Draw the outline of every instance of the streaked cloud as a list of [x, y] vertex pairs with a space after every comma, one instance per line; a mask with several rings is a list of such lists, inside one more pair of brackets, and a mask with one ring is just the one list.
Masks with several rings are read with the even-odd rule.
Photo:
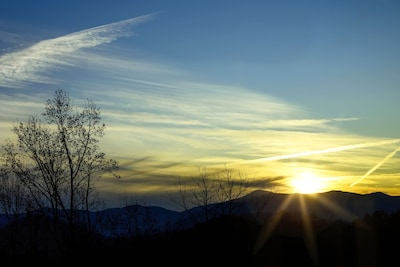
[[[0, 41], [2, 42], [11, 44], [16, 45], [14, 44], [18, 45], [21, 43], [22, 39], [18, 34], [14, 33], [7, 32], [2, 30], [0, 30]], [[6, 52], [11, 51], [10, 48], [3, 48], [0, 52], [2, 52], [1, 54], [5, 53]]]
[[263, 121], [259, 123], [254, 123], [254, 127], [260, 128], [271, 129], [294, 129], [292, 130], [298, 129], [303, 130], [315, 128], [321, 129], [323, 127], [329, 128], [329, 125], [336, 122], [346, 122], [358, 120], [360, 118], [333, 118], [331, 119], [295, 119], [273, 120], [269, 120]]
[[[381, 146], [383, 145], [399, 143], [400, 139], [393, 139], [391, 140], [387, 140], [374, 142], [370, 142], [361, 144], [355, 144], [344, 146], [334, 147], [326, 149], [321, 150], [305, 151], [297, 153], [284, 155], [275, 156], [266, 158], [258, 159], [255, 161], [268, 161], [281, 160], [299, 157], [329, 153], [332, 153], [342, 151], [362, 148], [376, 146]], [[390, 157], [391, 157], [397, 152], [397, 148], [392, 154], [391, 152]]]
[[48, 83], [53, 84], [58, 81], [43, 74], [51, 68], [74, 65], [70, 57], [80, 49], [89, 48], [114, 41], [118, 38], [131, 35], [131, 27], [149, 20], [153, 18], [155, 14], [150, 14], [121, 21], [87, 29], [59, 37], [42, 41], [22, 50], [5, 54], [0, 57], [0, 87], [20, 88], [29, 83]]

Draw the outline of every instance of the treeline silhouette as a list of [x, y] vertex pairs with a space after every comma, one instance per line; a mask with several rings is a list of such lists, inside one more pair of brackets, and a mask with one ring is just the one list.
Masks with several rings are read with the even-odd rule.
[[76, 237], [70, 247], [64, 251], [56, 250], [61, 246], [56, 246], [52, 231], [48, 223], [52, 221], [41, 214], [29, 216], [0, 228], [0, 257], [2, 266], [13, 266], [24, 263], [57, 266], [70, 266], [74, 264], [100, 264], [107, 261], [113, 264], [123, 264], [136, 265], [140, 262], [147, 265], [156, 264], [170, 264], [174, 266], [183, 266], [192, 265], [201, 266], [221, 264], [226, 265], [261, 266], [388, 266], [398, 260], [400, 233], [400, 211], [392, 214], [378, 211], [351, 222], [339, 220], [329, 221], [321, 220], [313, 216], [309, 216], [309, 230], [299, 217], [288, 214], [283, 215], [271, 234], [265, 235], [268, 222], [262, 223], [249, 216], [224, 215], [199, 223], [188, 229], [175, 230], [116, 237], [105, 236], [76, 225]]

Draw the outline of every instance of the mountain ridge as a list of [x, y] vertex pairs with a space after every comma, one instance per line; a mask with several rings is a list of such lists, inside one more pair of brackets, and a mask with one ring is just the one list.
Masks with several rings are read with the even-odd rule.
[[[296, 193], [292, 194], [276, 193], [270, 191], [260, 192], [262, 198], [264, 194], [272, 194], [270, 198], [271, 202], [270, 207], [266, 207], [266, 211], [272, 212], [283, 208], [291, 212], [305, 212], [301, 210], [300, 201], [303, 202], [309, 213], [313, 213], [317, 216], [322, 218], [329, 219], [328, 217], [334, 215], [331, 219], [340, 219], [349, 221], [377, 211], [382, 211], [389, 214], [400, 210], [400, 196], [391, 196], [381, 192], [377, 192], [362, 194], [351, 192], [333, 190], [320, 193], [310, 194], [304, 194]], [[257, 194], [257, 191], [251, 193]], [[244, 198], [249, 197], [247, 194]], [[330, 216], [326, 216], [328, 212]]]
[[[334, 190], [315, 194], [279, 193], [263, 190], [256, 190], [235, 200], [194, 207], [183, 211], [176, 211], [159, 206], [129, 205], [117, 208], [108, 208], [103, 210], [90, 212], [93, 221], [97, 231], [106, 236], [121, 236], [128, 233], [132, 235], [132, 229], [135, 229], [133, 234], [154, 233], [158, 232], [180, 230], [190, 228], [197, 224], [213, 218], [225, 215], [236, 215], [257, 218], [260, 222], [265, 222], [274, 217], [283, 214], [289, 214], [297, 218], [301, 218], [305, 216], [312, 216], [321, 220], [330, 221], [340, 220], [350, 222], [367, 215], [371, 215], [375, 212], [383, 212], [389, 215], [400, 211], [400, 196], [392, 196], [379, 192], [363, 194]], [[0, 228], [8, 223], [6, 215], [0, 213]]]

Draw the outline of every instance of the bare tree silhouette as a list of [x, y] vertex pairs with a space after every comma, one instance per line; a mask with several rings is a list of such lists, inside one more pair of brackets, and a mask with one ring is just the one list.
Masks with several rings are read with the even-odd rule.
[[[105, 124], [101, 123], [100, 110], [92, 100], [87, 100], [83, 108], [79, 110], [74, 108], [68, 93], [59, 89], [54, 92], [54, 97], [47, 100], [44, 111], [41, 117], [37, 115], [31, 115], [26, 122], [19, 122], [13, 126], [12, 131], [16, 136], [15, 140], [8, 139], [3, 147], [5, 152], [2, 170], [3, 175], [2, 186], [10, 185], [10, 179], [15, 177], [15, 187], [22, 185], [24, 189], [24, 193], [28, 192], [33, 207], [40, 210], [52, 220], [52, 226], [48, 229], [53, 231], [53, 235], [62, 249], [70, 250], [74, 245], [77, 237], [75, 231], [76, 225], [82, 225], [90, 231], [92, 227], [89, 211], [95, 209], [99, 203], [95, 191], [95, 181], [101, 177], [107, 171], [117, 177], [118, 162], [112, 159], [108, 159], [98, 146], [99, 138], [104, 136]], [[6, 195], [2, 194], [0, 201], [4, 203]], [[12, 195], [19, 198], [18, 194]]]

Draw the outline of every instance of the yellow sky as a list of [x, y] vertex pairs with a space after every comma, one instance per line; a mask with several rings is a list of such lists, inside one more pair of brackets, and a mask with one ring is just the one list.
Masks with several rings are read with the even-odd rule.
[[[305, 174], [312, 175], [313, 185], [318, 192], [337, 190], [364, 194], [379, 191], [391, 195], [400, 195], [400, 162], [397, 152], [400, 140], [365, 137], [343, 132], [343, 133], [260, 130], [248, 130], [244, 131], [211, 129], [204, 131], [200, 130], [186, 129], [184, 137], [174, 137], [174, 133], [169, 129], [152, 131], [132, 126], [131, 131], [112, 127], [107, 129], [108, 133], [105, 141], [112, 146], [108, 154], [113, 157], [120, 158], [122, 179], [118, 181], [103, 180], [99, 185], [100, 190], [120, 192], [122, 187], [127, 192], [134, 192], [138, 195], [157, 192], [165, 192], [176, 189], [178, 178], [189, 178], [198, 175], [199, 168], [206, 168], [211, 174], [225, 168], [231, 169], [234, 175], [242, 174], [254, 182], [254, 189], [265, 189], [283, 193], [301, 193], [301, 188], [292, 186], [300, 179], [303, 184]], [[152, 146], [133, 136], [145, 136], [155, 141]], [[157, 142], [163, 143], [161, 148]]]

